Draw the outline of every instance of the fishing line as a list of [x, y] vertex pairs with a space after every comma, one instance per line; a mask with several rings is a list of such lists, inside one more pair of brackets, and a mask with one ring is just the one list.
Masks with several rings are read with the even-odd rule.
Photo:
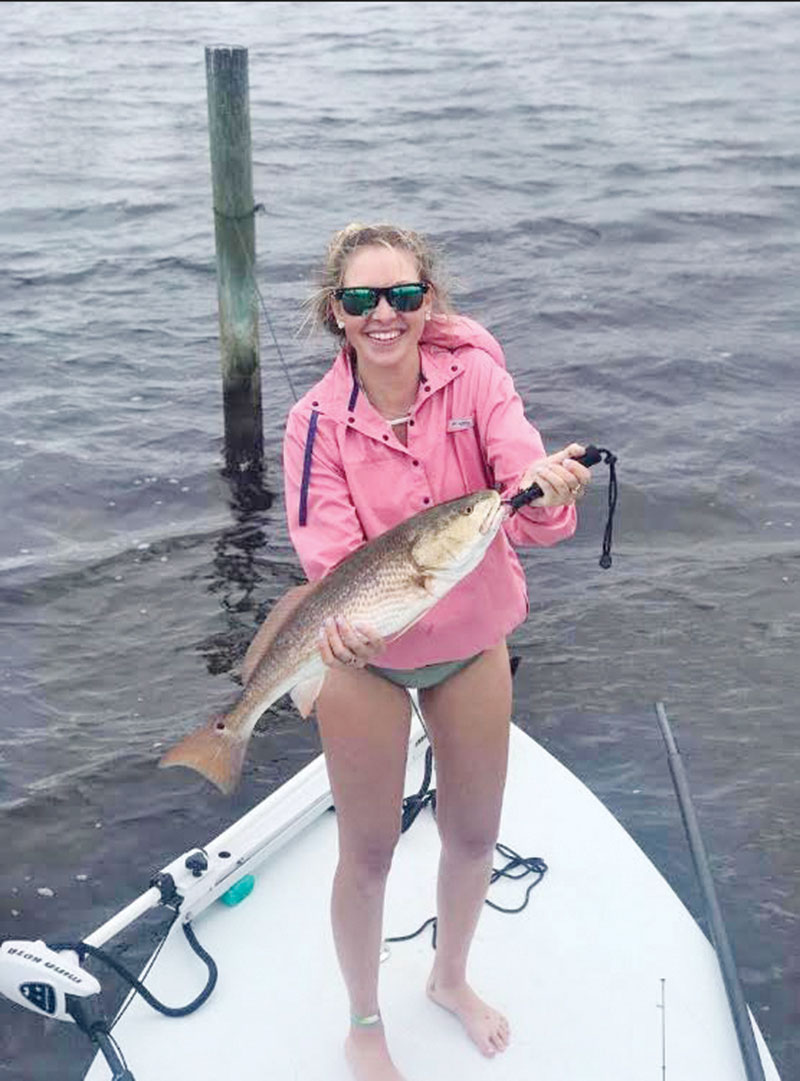
[[[151, 971], [166, 942], [170, 932], [179, 914], [178, 908], [175, 908], [173, 916], [165, 930], [155, 950], [140, 977], [140, 981], [144, 983]], [[134, 999], [135, 995], [131, 993], [128, 997], [113, 1022], [112, 1029], [117, 1025], [122, 1018]]]
[[238, 224], [239, 220], [254, 218], [258, 212], [266, 213], [266, 209], [263, 203], [256, 203], [249, 214], [238, 216], [227, 215], [214, 208], [214, 213], [220, 217], [233, 223], [243, 254], [248, 265], [256, 292], [259, 299], [266, 324], [270, 332], [277, 354], [295, 402], [299, 401], [298, 395], [294, 387], [288, 367], [279, 344], [277, 336], [262, 293], [258, 283], [255, 264], [251, 258]]

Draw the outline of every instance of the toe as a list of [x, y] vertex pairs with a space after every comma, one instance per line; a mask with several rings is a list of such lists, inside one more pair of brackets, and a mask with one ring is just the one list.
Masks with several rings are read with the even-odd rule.
[[510, 1032], [508, 1023], [505, 1017], [501, 1016], [498, 1019], [497, 1026], [493, 1038], [494, 1044], [498, 1050], [505, 1050], [509, 1044], [510, 1036]]
[[492, 1031], [488, 1030], [476, 1040], [477, 1045], [484, 1056], [489, 1057], [493, 1057], [499, 1048], [495, 1042]]

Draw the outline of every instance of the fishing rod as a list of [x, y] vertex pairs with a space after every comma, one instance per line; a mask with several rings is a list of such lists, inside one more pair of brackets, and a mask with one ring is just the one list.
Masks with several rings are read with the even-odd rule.
[[758, 1051], [749, 1015], [717, 897], [706, 851], [700, 831], [686, 775], [678, 746], [671, 729], [663, 702], [657, 702], [654, 707], [666, 746], [670, 770], [696, 872], [702, 891], [713, 943], [721, 971], [748, 1081], [765, 1081], [761, 1057]]

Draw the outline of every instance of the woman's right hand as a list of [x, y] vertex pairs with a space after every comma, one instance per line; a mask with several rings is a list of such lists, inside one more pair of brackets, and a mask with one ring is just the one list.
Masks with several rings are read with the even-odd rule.
[[327, 619], [319, 633], [319, 648], [322, 659], [327, 667], [362, 668], [374, 657], [386, 649], [386, 642], [375, 629], [365, 624], [352, 624], [343, 616]]

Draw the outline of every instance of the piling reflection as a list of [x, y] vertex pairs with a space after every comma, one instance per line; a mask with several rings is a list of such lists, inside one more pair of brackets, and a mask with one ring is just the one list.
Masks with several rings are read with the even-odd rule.
[[235, 523], [220, 535], [214, 545], [214, 554], [208, 591], [217, 597], [226, 617], [226, 628], [199, 643], [197, 649], [204, 654], [209, 673], [214, 674], [231, 671], [240, 662], [264, 613], [257, 612], [256, 592], [265, 575], [257, 557], [268, 544], [270, 533], [270, 515], [274, 494], [264, 486], [263, 470], [259, 467], [232, 473], [226, 471], [231, 493], [231, 510]]

